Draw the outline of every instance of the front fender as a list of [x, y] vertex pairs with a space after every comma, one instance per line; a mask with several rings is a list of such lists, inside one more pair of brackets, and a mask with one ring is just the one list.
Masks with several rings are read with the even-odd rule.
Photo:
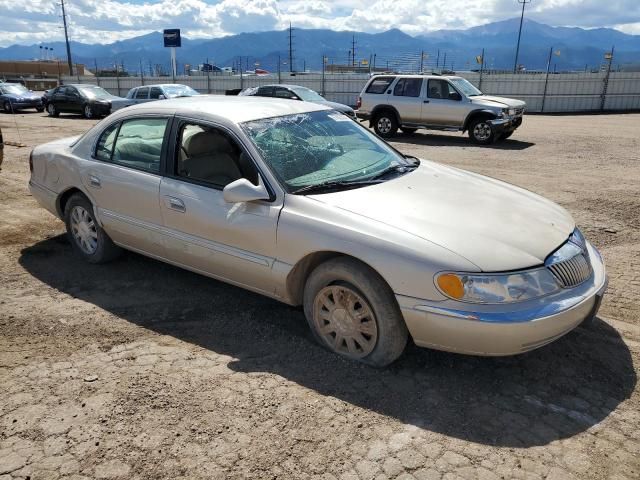
[[463, 125], [463, 132], [467, 130], [469, 124], [473, 119], [479, 116], [483, 116], [482, 117], [495, 119], [499, 118], [498, 114], [494, 111], [490, 109], [486, 108], [476, 109], [471, 111], [467, 116]]

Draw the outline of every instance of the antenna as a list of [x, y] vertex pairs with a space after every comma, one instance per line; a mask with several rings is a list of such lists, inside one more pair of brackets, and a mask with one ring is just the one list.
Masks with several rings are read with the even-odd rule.
[[67, 56], [69, 71], [69, 75], [73, 75], [73, 67], [71, 54], [69, 41], [68, 34], [68, 29], [67, 25], [65, 7], [64, 0], [61, 0], [62, 14], [64, 28]]

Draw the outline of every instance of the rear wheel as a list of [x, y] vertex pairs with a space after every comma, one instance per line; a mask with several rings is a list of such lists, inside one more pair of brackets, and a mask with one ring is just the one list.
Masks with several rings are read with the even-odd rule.
[[377, 114], [374, 120], [374, 130], [380, 137], [387, 138], [393, 137], [397, 133], [398, 127], [398, 123], [395, 116], [392, 112], [388, 111], [384, 111], [378, 114]]
[[71, 243], [75, 252], [90, 263], [105, 263], [115, 258], [121, 253], [121, 249], [113, 243], [111, 239], [101, 227], [95, 219], [93, 206], [89, 200], [82, 194], [76, 192], [66, 203], [64, 217], [68, 235]]
[[405, 134], [410, 135], [414, 134], [417, 130], [417, 128], [409, 127], [401, 127], [402, 132]]
[[397, 359], [403, 352], [408, 339], [408, 332], [395, 298], [390, 288], [382, 278], [369, 267], [353, 259], [341, 257], [330, 260], [317, 267], [311, 274], [306, 283], [304, 293], [304, 307], [305, 315], [316, 340], [327, 349], [350, 359], [374, 366], [385, 366]]
[[495, 135], [493, 131], [492, 127], [490, 123], [490, 119], [486, 118], [480, 118], [478, 119], [474, 119], [469, 126], [469, 130], [468, 130], [470, 139], [475, 143], [482, 145], [487, 145], [492, 143], [495, 139]]
[[13, 110], [12, 105], [10, 101], [5, 101], [3, 104], [3, 109], [4, 113], [13, 113]]
[[59, 112], [55, 105], [53, 103], [49, 103], [47, 106], [47, 111], [49, 116], [53, 117], [57, 117], [59, 116]]

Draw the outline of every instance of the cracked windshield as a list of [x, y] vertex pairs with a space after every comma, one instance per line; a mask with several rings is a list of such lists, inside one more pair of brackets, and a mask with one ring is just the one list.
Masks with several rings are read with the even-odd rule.
[[317, 111], [249, 122], [243, 125], [245, 129], [265, 160], [290, 192], [335, 182], [350, 183], [372, 181], [384, 172], [391, 169], [398, 169], [401, 174], [402, 169], [412, 164], [383, 142], [343, 114], [331, 111]]

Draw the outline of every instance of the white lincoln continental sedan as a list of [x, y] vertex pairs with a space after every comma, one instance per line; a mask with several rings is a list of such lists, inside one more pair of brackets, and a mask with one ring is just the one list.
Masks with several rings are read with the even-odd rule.
[[114, 259], [122, 247], [277, 299], [290, 305], [302, 305], [311, 330], [319, 343], [336, 353], [371, 365], [384, 366], [400, 356], [410, 336], [418, 346], [476, 355], [510, 355], [525, 352], [552, 342], [596, 314], [607, 283], [601, 254], [582, 236], [570, 215], [561, 207], [522, 188], [437, 163], [403, 155], [349, 117], [317, 104], [256, 97], [193, 97], [134, 106], [112, 114], [82, 136], [60, 140], [36, 147], [31, 155], [30, 191], [43, 207], [64, 220], [72, 246], [87, 262], [99, 263]]

